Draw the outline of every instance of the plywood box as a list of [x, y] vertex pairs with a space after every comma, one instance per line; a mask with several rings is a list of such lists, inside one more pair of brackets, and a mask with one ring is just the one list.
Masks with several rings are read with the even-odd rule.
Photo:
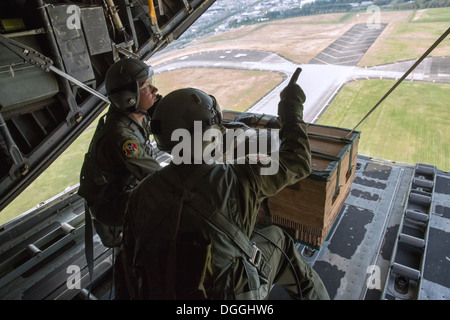
[[[297, 240], [315, 247], [321, 246], [325, 238], [343, 205], [350, 191], [351, 185], [355, 177], [357, 154], [360, 132], [348, 129], [312, 124], [308, 124], [308, 133], [312, 154], [312, 171], [309, 177], [291, 186], [287, 187], [274, 196], [268, 199], [268, 205], [270, 212], [270, 219], [265, 213], [262, 206], [257, 219], [257, 224], [266, 225], [272, 223], [284, 228]], [[233, 114], [224, 113], [224, 119], [231, 118]], [[261, 125], [253, 122], [252, 127], [261, 127]]]

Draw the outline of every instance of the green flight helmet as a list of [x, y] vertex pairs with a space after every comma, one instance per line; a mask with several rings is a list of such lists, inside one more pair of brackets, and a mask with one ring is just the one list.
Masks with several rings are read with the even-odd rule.
[[114, 63], [109, 69], [106, 74], [105, 83], [106, 91], [109, 99], [114, 106], [123, 112], [131, 113], [136, 111], [139, 101], [140, 96], [139, 91], [139, 82], [144, 81], [148, 79], [152, 79], [154, 73], [152, 67], [137, 59], [131, 58], [125, 58]]
[[151, 130], [159, 149], [163, 151], [170, 152], [179, 141], [171, 141], [172, 133], [177, 129], [184, 129], [193, 134], [194, 130], [194, 121], [201, 121], [203, 131], [214, 125], [220, 125], [222, 122], [222, 114], [219, 106], [215, 98], [201, 90], [194, 88], [183, 88], [171, 92], [163, 97], [158, 104], [151, 121]]

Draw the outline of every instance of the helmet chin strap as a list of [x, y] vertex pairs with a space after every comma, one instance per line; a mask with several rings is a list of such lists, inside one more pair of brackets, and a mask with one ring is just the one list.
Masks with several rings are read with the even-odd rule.
[[142, 110], [136, 109], [136, 110], [132, 112], [135, 114], [148, 115], [148, 114], [147, 112]]

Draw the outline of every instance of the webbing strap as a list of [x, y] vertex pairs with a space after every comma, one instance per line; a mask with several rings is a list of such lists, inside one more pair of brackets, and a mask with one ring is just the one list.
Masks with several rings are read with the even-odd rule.
[[[165, 294], [166, 298], [176, 299], [176, 286], [175, 279], [177, 260], [176, 250], [177, 244], [177, 237], [179, 228], [181, 213], [184, 202], [189, 199], [188, 192], [199, 183], [204, 175], [213, 168], [209, 166], [201, 166], [193, 171], [190, 175], [181, 185], [183, 191], [179, 206], [177, 211], [169, 217], [171, 220], [169, 233], [169, 246], [167, 254], [167, 267], [165, 280], [166, 282]], [[169, 168], [160, 171], [162, 177], [173, 186], [175, 181], [180, 181], [180, 178], [175, 169], [172, 163]]]
[[87, 265], [89, 273], [89, 277], [90, 281], [87, 299], [89, 299], [89, 297], [93, 280], [94, 270], [94, 263], [93, 240], [93, 228], [91, 216], [89, 207], [85, 201], [85, 253]]
[[347, 174], [350, 174], [353, 169], [354, 165], [352, 165], [353, 155], [354, 148], [354, 144], [352, 143], [350, 147], [349, 162], [348, 170]]
[[341, 187], [339, 183], [340, 183], [340, 176], [341, 166], [341, 162], [339, 159], [338, 164], [336, 179], [336, 182], [335, 191], [333, 195], [333, 200], [336, 197], [339, 192], [340, 187]]
[[249, 238], [249, 237], [233, 224], [228, 221], [223, 214], [222, 214], [215, 208], [204, 198], [199, 194], [195, 194], [190, 204], [199, 211], [200, 214], [229, 237], [242, 251], [253, 265], [260, 270], [261, 274], [266, 277], [270, 274], [271, 268], [263, 259], [262, 254], [253, 242]]
[[[253, 265], [260, 270], [261, 274], [266, 277], [270, 274], [271, 268], [263, 259], [260, 251], [247, 235], [229, 221], [207, 200], [204, 197], [197, 193], [192, 193], [188, 200], [190, 205], [194, 208], [206, 219], [212, 224], [227, 235], [242, 251]], [[196, 168], [182, 185], [185, 193], [190, 191], [190, 190], [201, 181], [194, 179], [205, 174], [211, 170], [213, 166], [207, 166], [203, 165]], [[171, 184], [181, 179], [175, 170], [161, 170], [161, 172]]]

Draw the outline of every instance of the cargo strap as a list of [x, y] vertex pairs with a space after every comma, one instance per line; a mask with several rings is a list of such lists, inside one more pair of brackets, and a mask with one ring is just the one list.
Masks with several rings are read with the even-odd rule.
[[334, 203], [334, 201], [339, 194], [341, 186], [339, 183], [340, 181], [341, 163], [341, 158], [338, 162], [337, 173], [336, 178], [336, 182], [335, 191], [332, 198]]
[[[329, 160], [334, 161], [335, 161], [338, 163], [337, 167], [337, 171], [336, 182], [335, 191], [333, 195], [333, 200], [338, 194], [341, 186], [339, 184], [340, 179], [341, 163], [341, 158], [325, 154], [316, 152], [311, 152], [311, 155]], [[349, 161], [351, 162], [351, 158]]]
[[[347, 171], [346, 176], [349, 177], [354, 167], [352, 163], [353, 156], [354, 150], [354, 141], [349, 139], [346, 137], [342, 138], [338, 138], [316, 134], [308, 134], [309, 137], [311, 137], [328, 140], [339, 142], [347, 144], [350, 144], [349, 157], [349, 162]], [[342, 158], [317, 152], [310, 153], [314, 156], [337, 162], [338, 166], [337, 169], [337, 173], [335, 190], [333, 196], [334, 200], [338, 194], [341, 186], [339, 185], [341, 170], [341, 162]]]
[[352, 163], [354, 148], [354, 144], [353, 142], [350, 146], [349, 163], [349, 165], [347, 173], [347, 178], [350, 175], [354, 167], [354, 165]]
[[93, 282], [94, 270], [94, 263], [93, 240], [93, 228], [91, 215], [89, 207], [85, 200], [85, 254], [89, 275], [89, 282], [90, 280], [88, 294], [86, 298], [88, 301], [91, 291], [91, 287]]
[[[354, 165], [352, 165], [353, 154], [354, 148], [354, 139], [348, 139], [348, 134], [346, 137], [342, 138], [333, 137], [316, 134], [314, 134], [308, 133], [308, 137], [318, 138], [321, 139], [334, 141], [343, 143], [348, 144], [350, 144], [350, 150], [349, 165], [347, 173], [348, 176], [350, 174], [354, 167]], [[332, 156], [321, 154], [323, 153], [315, 153], [316, 156], [326, 158], [332, 160], [337, 160], [337, 158]], [[327, 158], [327, 157], [331, 157], [332, 158]]]
[[[239, 228], [226, 219], [224, 215], [220, 212], [207, 200], [199, 194], [190, 190], [201, 182], [199, 178], [204, 176], [215, 166], [209, 165], [199, 165], [182, 184], [184, 201], [188, 203], [209, 222], [228, 236], [246, 256], [249, 263], [259, 271], [261, 276], [267, 279], [270, 274], [272, 268], [264, 259], [260, 250], [255, 243], [251, 241], [247, 235], [242, 232]], [[180, 176], [176, 171], [176, 167], [171, 163], [168, 169], [159, 171], [165, 179], [173, 186], [180, 187], [176, 183], [181, 181]], [[251, 268], [244, 262], [244, 266], [247, 272], [250, 290], [255, 291], [259, 289], [258, 274], [252, 274]]]

